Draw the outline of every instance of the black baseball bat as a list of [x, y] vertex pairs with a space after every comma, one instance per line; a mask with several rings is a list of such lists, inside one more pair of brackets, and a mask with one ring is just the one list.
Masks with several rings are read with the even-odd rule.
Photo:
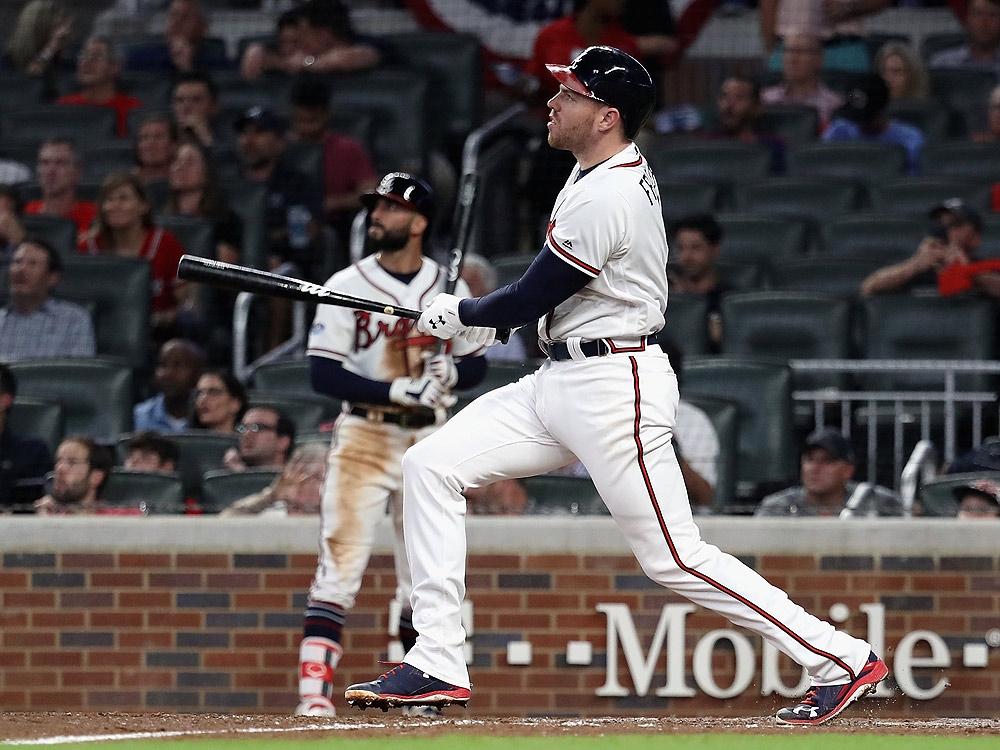
[[[378, 313], [418, 321], [421, 311], [336, 292], [324, 286], [303, 280], [242, 266], [185, 254], [180, 259], [177, 272], [178, 278], [243, 291], [255, 292], [266, 295], [322, 304], [327, 304]], [[498, 340], [506, 342], [510, 334], [509, 329], [496, 332]]]
[[318, 284], [252, 268], [184, 254], [179, 261], [177, 274], [178, 278], [244, 291], [256, 292], [266, 295], [322, 304], [328, 304], [384, 314], [414, 320], [420, 319], [420, 311], [379, 302], [337, 292]]

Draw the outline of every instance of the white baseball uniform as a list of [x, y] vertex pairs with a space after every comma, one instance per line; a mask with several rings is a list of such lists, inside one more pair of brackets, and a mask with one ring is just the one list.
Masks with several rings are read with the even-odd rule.
[[[332, 442], [321, 508], [321, 539], [319, 559], [309, 598], [352, 608], [370, 555], [376, 526], [389, 504], [394, 522], [398, 602], [409, 602], [410, 577], [402, 544], [401, 460], [405, 450], [433, 431], [447, 416], [440, 408], [433, 423], [416, 429], [384, 420], [386, 415], [428, 416], [394, 405], [350, 404], [366, 410], [367, 416], [357, 416], [346, 411], [338, 418]], [[306, 354], [341, 361], [346, 370], [373, 380], [390, 381], [398, 377], [421, 377], [423, 368], [422, 352], [435, 350], [439, 340], [419, 333], [411, 320], [335, 306], [319, 305], [309, 337]], [[372, 255], [330, 277], [325, 286], [343, 293], [403, 307], [420, 309], [445, 288], [446, 270], [426, 257], [416, 276], [406, 285], [385, 271]], [[451, 353], [456, 359], [483, 353], [483, 347], [473, 348], [460, 340], [453, 341]], [[456, 294], [468, 297], [468, 288], [460, 279]]]
[[[869, 656], [869, 646], [809, 614], [741, 561], [704, 542], [694, 521], [671, 439], [678, 400], [677, 382], [666, 355], [656, 346], [647, 346], [645, 337], [663, 327], [667, 293], [667, 246], [657, 186], [649, 166], [633, 143], [580, 178], [578, 165], [556, 199], [543, 252], [551, 252], [594, 279], [539, 322], [541, 340], [564, 347], [568, 357], [549, 358], [536, 372], [476, 400], [436, 433], [408, 450], [402, 461], [406, 500], [403, 510], [408, 559], [413, 575], [413, 623], [420, 636], [404, 660], [414, 667], [462, 688], [471, 686], [464, 658], [460, 606], [465, 594], [466, 541], [462, 490], [507, 478], [541, 474], [580, 458], [646, 574], [653, 580], [759, 634], [807, 668], [815, 685], [852, 681]], [[597, 339], [605, 341], [606, 356], [586, 356]]]

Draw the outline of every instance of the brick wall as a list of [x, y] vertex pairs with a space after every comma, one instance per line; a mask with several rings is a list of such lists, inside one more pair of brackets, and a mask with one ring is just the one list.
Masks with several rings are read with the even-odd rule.
[[[305, 592], [315, 564], [315, 529], [307, 518], [261, 524], [248, 520], [175, 519], [153, 534], [157, 519], [62, 520], [52, 529], [42, 519], [13, 519], [0, 537], [0, 710], [69, 710], [290, 711], [296, 701], [297, 650]], [[700, 689], [690, 698], [657, 698], [654, 690], [665, 683], [666, 653], [661, 651], [648, 695], [639, 698], [621, 653], [617, 679], [631, 694], [613, 698], [594, 695], [606, 681], [607, 618], [596, 606], [607, 603], [628, 604], [645, 657], [664, 606], [685, 601], [646, 580], [608, 519], [514, 519], [480, 525], [471, 520], [468, 595], [474, 609], [471, 714], [614, 714], [753, 715], [768, 712], [788, 699], [760, 694], [761, 662], [759, 639], [747, 635], [754, 650], [753, 683], [738, 696], [721, 700]], [[952, 684], [941, 696], [924, 702], [897, 692], [881, 709], [896, 715], [996, 716], [1000, 711], [1000, 663], [995, 648], [1000, 626], [1000, 561], [995, 530], [983, 541], [950, 527], [938, 551], [909, 549], [897, 539], [877, 554], [865, 553], [866, 540], [843, 541], [828, 532], [841, 522], [827, 521], [826, 529], [801, 520], [798, 534], [790, 535], [747, 519], [730, 519], [715, 525], [718, 537], [759, 548], [759, 555], [735, 550], [747, 562], [812, 612], [829, 618], [832, 605], [842, 604], [843, 629], [865, 638], [870, 620], [859, 607], [882, 603], [886, 644], [890, 662], [900, 641], [915, 630], [933, 631], [945, 641], [952, 663], [947, 669], [914, 669], [915, 680], [924, 690], [943, 676]], [[342, 684], [373, 678], [386, 657], [388, 606], [396, 584], [386, 539], [370, 565], [357, 606], [349, 615], [344, 657], [336, 679]], [[692, 652], [707, 632], [729, 627], [722, 618], [700, 609], [686, 617], [685, 681], [693, 687]], [[723, 639], [712, 654], [714, 683], [725, 688], [734, 681], [735, 650]], [[588, 641], [594, 653], [589, 667], [566, 665], [567, 642]], [[507, 643], [528, 640], [533, 648], [530, 665], [507, 664]], [[989, 639], [985, 666], [964, 666], [967, 647], [980, 655]], [[787, 686], [796, 684], [799, 672], [782, 656], [780, 673]], [[519, 550], [501, 548], [511, 538], [523, 540]], [[926, 657], [930, 647], [923, 643], [913, 654]], [[914, 541], [917, 547], [935, 535], [923, 534]], [[713, 523], [702, 526], [711, 541]]]

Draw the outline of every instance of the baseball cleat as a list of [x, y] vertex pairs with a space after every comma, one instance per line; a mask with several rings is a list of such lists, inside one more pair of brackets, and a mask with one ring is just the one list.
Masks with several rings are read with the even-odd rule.
[[434, 677], [403, 662], [373, 681], [352, 685], [347, 688], [345, 698], [348, 703], [363, 710], [369, 707], [381, 708], [384, 712], [391, 708], [407, 706], [434, 706], [443, 707], [456, 703], [465, 707], [470, 697], [470, 689], [455, 686]]
[[865, 666], [852, 682], [826, 686], [812, 686], [800, 703], [793, 707], [780, 709], [776, 715], [776, 723], [788, 725], [819, 725], [839, 715], [849, 704], [874, 690], [879, 682], [888, 675], [888, 669], [884, 662], [872, 652]]
[[295, 710], [295, 715], [300, 716], [327, 717], [332, 717], [336, 716], [336, 711], [333, 703], [326, 697], [322, 695], [305, 696]]

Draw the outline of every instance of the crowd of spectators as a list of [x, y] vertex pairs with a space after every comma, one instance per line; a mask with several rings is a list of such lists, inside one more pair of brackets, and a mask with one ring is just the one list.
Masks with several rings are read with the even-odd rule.
[[[65, 132], [21, 139], [21, 148], [4, 151], [9, 133], [0, 133], [0, 251], [7, 282], [0, 312], [0, 363], [50, 358], [91, 358], [102, 353], [92, 306], [59, 295], [68, 254], [148, 260], [151, 273], [149, 364], [137, 369], [132, 438], [120, 445], [118, 465], [137, 471], [177, 472], [181, 458], [169, 435], [197, 430], [229, 436], [235, 443], [217, 468], [274, 470], [275, 480], [232, 513], [313, 512], [323, 472], [315, 443], [296, 444], [296, 423], [279, 408], [254, 403], [252, 390], [229, 370], [228, 350], [207, 345], [231, 335], [235, 294], [185, 283], [175, 277], [185, 238], [171, 229], [171, 217], [187, 217], [211, 224], [207, 254], [228, 263], [250, 263], [320, 282], [347, 263], [352, 221], [377, 181], [371, 144], [333, 129], [332, 77], [395, 64], [392, 50], [375, 34], [354, 27], [347, 5], [336, 0], [303, 1], [277, 16], [272, 39], [249, 39], [235, 57], [212, 31], [210, 14], [199, 0], [171, 0], [163, 33], [134, 44], [92, 33], [70, 5], [53, 0], [25, 2], [0, 63], [6, 70], [42, 80], [42, 103], [113, 110], [113, 129], [104, 143], [93, 143], [73, 126], [73, 112], [67, 109]], [[897, 105], [936, 101], [929, 80], [935, 70], [1000, 71], [1000, 1], [970, 0], [964, 21], [965, 43], [924, 57], [913, 43], [892, 38], [876, 49], [865, 43], [865, 20], [891, 5], [890, 0], [760, 1], [756, 4], [765, 56], [754, 73], [736, 65], [703, 107], [665, 99], [640, 140], [644, 145], [697, 140], [756, 144], [767, 149], [770, 176], [787, 175], [794, 143], [766, 123], [770, 107], [800, 105], [816, 111], [815, 142], [863, 141], [901, 146], [910, 176], [924, 173], [921, 154], [932, 138]], [[539, 138], [553, 84], [543, 64], [568, 62], [587, 44], [610, 43], [646, 60], [663, 90], [690, 40], [680, 38], [668, 4], [621, 0], [577, 0], [553, 5], [512, 85], [484, 76], [484, 82], [532, 105], [534, 137], [516, 189], [533, 227], [546, 219], [530, 211], [550, 204], [569, 166]], [[970, 291], [1000, 298], [1000, 271], [982, 254], [988, 209], [1000, 210], [1000, 183], [990, 206], [954, 199], [926, 207], [931, 228], [910, 257], [874, 270], [858, 285], [858, 298], [937, 285], [942, 295]], [[102, 512], [101, 497], [116, 458], [90, 436], [73, 434], [57, 444], [54, 461], [31, 448], [28, 474], [0, 474], [0, 492], [15, 498], [42, 491], [38, 475], [53, 472], [37, 512]], [[722, 298], [736, 290], [724, 271], [726, 235], [713, 210], [672, 217], [670, 283], [674, 293], [707, 297], [710, 352], [723, 349]], [[854, 455], [826, 431], [802, 442], [801, 487], [760, 504], [760, 513], [838, 513], [853, 497]], [[975, 112], [950, 113], [954, 139], [984, 143], [1000, 140], [1000, 92], [997, 85]], [[238, 82], [250, 86], [281, 79], [288, 96], [234, 109], [223, 105], [222, 86]], [[264, 350], [286, 340], [292, 328], [290, 304], [271, 299], [257, 316]], [[248, 256], [252, 230], [241, 204], [248, 184], [261, 188], [262, 256]], [[540, 355], [530, 332], [521, 331], [509, 344], [488, 352], [494, 362], [527, 361]], [[464, 275], [476, 294], [499, 284], [489, 258], [471, 256]], [[77, 232], [68, 248], [31, 228], [34, 216], [72, 221]], [[708, 507], [715, 482], [714, 467], [688, 476], [694, 505]], [[96, 147], [128, 148], [128, 166], [102, 170], [90, 161]], [[16, 385], [0, 377], [0, 447], [12, 440], [4, 419], [15, 399]], [[995, 507], [999, 493], [981, 489], [967, 493], [970, 515]], [[162, 101], [128, 81], [139, 73], [169, 83]], [[532, 504], [514, 487], [506, 499], [479, 503], [521, 513]], [[813, 490], [824, 470], [835, 478], [833, 489]], [[865, 486], [867, 502], [883, 497]]]

